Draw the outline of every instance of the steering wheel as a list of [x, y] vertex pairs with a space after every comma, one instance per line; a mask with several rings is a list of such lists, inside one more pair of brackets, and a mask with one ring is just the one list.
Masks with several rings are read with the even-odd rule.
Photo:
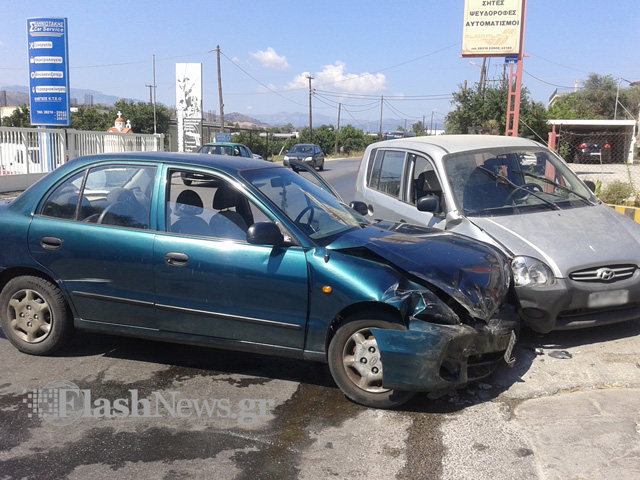
[[541, 186], [535, 183], [527, 183], [519, 187], [522, 188], [515, 189], [509, 194], [506, 200], [506, 204], [511, 204], [515, 202], [517, 203], [521, 203], [527, 200], [529, 196], [529, 192], [540, 192], [544, 192]]
[[107, 206], [100, 214], [96, 222], [98, 224], [102, 224], [108, 213], [116, 207], [119, 207], [125, 204], [125, 202], [118, 201]]
[[[311, 224], [314, 218], [314, 212], [317, 207], [309, 205], [303, 209], [297, 216], [294, 221], [294, 222], [302, 227], [306, 227], [315, 233], [315, 230]], [[309, 211], [307, 221], [303, 223], [301, 221], [304, 216]]]

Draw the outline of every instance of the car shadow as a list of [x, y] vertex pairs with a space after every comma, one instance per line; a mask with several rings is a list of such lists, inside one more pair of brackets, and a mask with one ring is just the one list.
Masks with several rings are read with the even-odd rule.
[[528, 372], [537, 357], [542, 354], [553, 356], [559, 359], [571, 359], [565, 349], [586, 345], [603, 343], [640, 335], [640, 320], [575, 330], [554, 331], [544, 335], [523, 327], [513, 352], [516, 362], [511, 369], [503, 361], [489, 377], [459, 389], [453, 389], [441, 392], [419, 393], [410, 401], [400, 407], [400, 411], [423, 413], [453, 413], [477, 405], [495, 400], [515, 384], [523, 381], [524, 374]]
[[[78, 331], [71, 343], [56, 353], [55, 356], [73, 358], [99, 356], [168, 366], [176, 377], [183, 378], [206, 375], [240, 375], [269, 380], [281, 380], [299, 383], [303, 386], [320, 387], [334, 398], [341, 398], [326, 364], [298, 359], [141, 339], [82, 331]], [[513, 353], [517, 361], [512, 369], [502, 362], [490, 377], [461, 388], [429, 393], [418, 393], [411, 401], [393, 410], [405, 412], [440, 414], [451, 413], [470, 407], [495, 400], [517, 382], [521, 382], [542, 350], [547, 354], [582, 345], [601, 343], [640, 335], [640, 320], [617, 324], [580, 330], [560, 331], [540, 334], [524, 328]], [[0, 337], [7, 338], [1, 331]]]

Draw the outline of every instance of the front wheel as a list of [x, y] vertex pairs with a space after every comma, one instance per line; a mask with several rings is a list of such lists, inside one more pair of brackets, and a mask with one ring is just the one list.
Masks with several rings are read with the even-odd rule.
[[71, 337], [74, 331], [72, 316], [63, 294], [57, 286], [45, 279], [33, 276], [24, 276], [14, 278], [7, 283], [0, 295], [0, 325], [8, 340], [20, 351], [34, 355], [48, 355], [63, 346]]
[[368, 406], [378, 408], [391, 408], [405, 403], [413, 396], [415, 392], [398, 391], [382, 387], [383, 373], [383, 366], [376, 339], [371, 328], [401, 330], [403, 326], [382, 320], [356, 320], [341, 325], [330, 343], [328, 351], [328, 361], [330, 370], [335, 382], [347, 397], [356, 402]]

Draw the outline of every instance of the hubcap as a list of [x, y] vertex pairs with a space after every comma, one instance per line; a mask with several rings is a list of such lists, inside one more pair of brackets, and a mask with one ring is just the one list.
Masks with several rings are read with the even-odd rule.
[[50, 332], [51, 328], [51, 313], [49, 305], [38, 292], [30, 289], [25, 289], [17, 292], [13, 295], [9, 302], [8, 314], [11, 328], [14, 334], [27, 343], [39, 343], [46, 339]]
[[382, 387], [383, 368], [376, 340], [371, 331], [367, 327], [356, 332], [349, 338], [345, 344], [343, 352], [343, 365], [348, 376], [353, 383], [363, 390], [373, 393], [382, 393], [390, 390]]

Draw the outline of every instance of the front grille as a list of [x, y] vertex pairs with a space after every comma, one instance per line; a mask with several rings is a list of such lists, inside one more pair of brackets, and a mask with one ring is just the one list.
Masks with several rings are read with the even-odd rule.
[[636, 265], [612, 265], [610, 266], [606, 266], [594, 267], [577, 271], [570, 274], [569, 276], [572, 280], [580, 282], [603, 283], [611, 283], [631, 278], [638, 268]]

